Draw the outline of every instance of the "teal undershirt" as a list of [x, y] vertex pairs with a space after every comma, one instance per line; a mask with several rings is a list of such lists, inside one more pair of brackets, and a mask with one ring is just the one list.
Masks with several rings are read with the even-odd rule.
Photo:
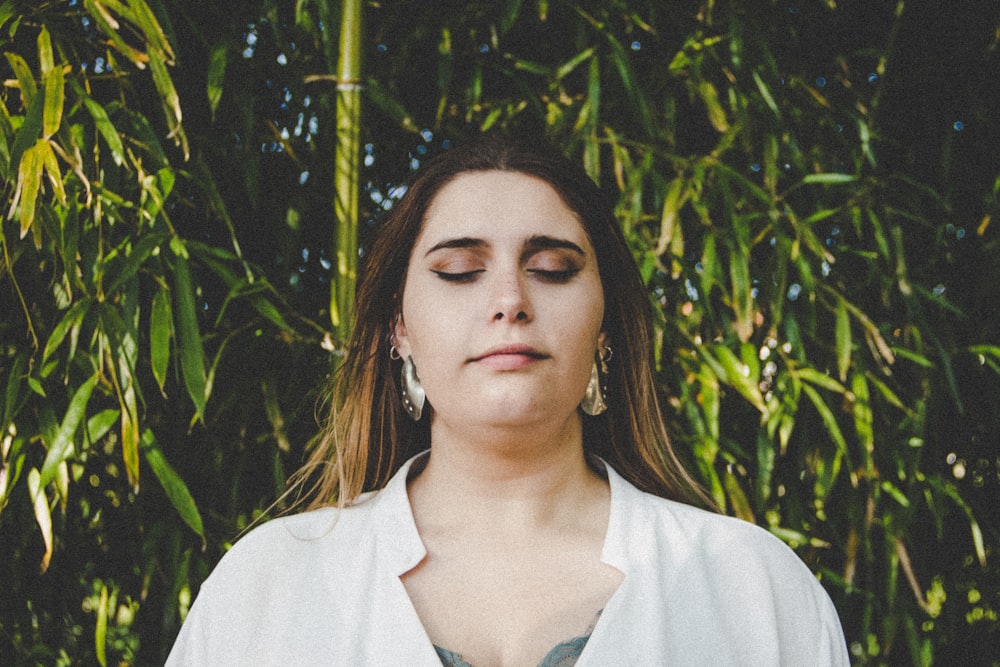
[[[561, 643], [554, 647], [539, 664], [538, 667], [572, 667], [577, 661], [590, 636], [587, 634]], [[436, 646], [434, 647], [444, 667], [473, 667], [471, 664], [462, 659], [461, 654]]]
[[[603, 610], [598, 611], [593, 621], [585, 634], [560, 643], [550, 650], [537, 667], [574, 667], [589, 639]], [[474, 667], [464, 659], [459, 653], [434, 645], [436, 651], [444, 667]]]

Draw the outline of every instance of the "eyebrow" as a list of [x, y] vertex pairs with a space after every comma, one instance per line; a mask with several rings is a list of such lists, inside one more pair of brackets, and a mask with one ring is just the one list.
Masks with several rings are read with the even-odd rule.
[[[529, 238], [525, 244], [525, 254], [532, 254], [541, 250], [554, 249], [567, 249], [581, 256], [586, 256], [585, 251], [578, 245], [568, 240], [544, 235], [537, 235]], [[443, 249], [483, 248], [489, 245], [485, 240], [472, 237], [457, 237], [439, 242], [430, 248], [425, 255], [426, 256]]]

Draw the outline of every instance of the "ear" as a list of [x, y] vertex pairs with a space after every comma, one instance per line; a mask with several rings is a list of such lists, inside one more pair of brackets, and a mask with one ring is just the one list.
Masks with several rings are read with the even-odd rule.
[[611, 342], [609, 334], [605, 331], [603, 331], [598, 335], [597, 346], [597, 353], [603, 357], [606, 349], [610, 346]]
[[411, 354], [408, 340], [406, 327], [401, 312], [395, 318], [392, 325], [392, 343], [396, 348], [402, 359], [408, 358]]

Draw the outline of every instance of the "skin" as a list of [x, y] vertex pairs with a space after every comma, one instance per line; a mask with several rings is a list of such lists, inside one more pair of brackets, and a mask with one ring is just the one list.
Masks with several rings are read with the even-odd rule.
[[413, 358], [431, 408], [431, 454], [408, 488], [417, 526], [429, 555], [402, 580], [433, 643], [458, 652], [474, 666], [536, 665], [558, 643], [584, 633], [620, 583], [622, 574], [599, 560], [610, 514], [608, 483], [585, 464], [578, 405], [585, 391], [595, 354], [609, 342], [601, 331], [604, 303], [595, 253], [577, 216], [545, 181], [518, 172], [473, 172], [457, 176], [433, 199], [410, 259], [402, 300], [402, 312], [394, 327], [394, 343], [402, 356]]

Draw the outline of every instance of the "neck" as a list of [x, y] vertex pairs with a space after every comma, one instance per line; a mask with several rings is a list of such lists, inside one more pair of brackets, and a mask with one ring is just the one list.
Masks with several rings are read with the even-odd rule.
[[444, 529], [453, 526], [494, 531], [522, 531], [562, 522], [606, 497], [606, 483], [586, 465], [582, 443], [582, 429], [579, 417], [574, 412], [565, 423], [537, 427], [457, 429], [437, 418], [432, 424], [432, 448], [424, 470], [410, 482], [409, 491], [418, 522]]

